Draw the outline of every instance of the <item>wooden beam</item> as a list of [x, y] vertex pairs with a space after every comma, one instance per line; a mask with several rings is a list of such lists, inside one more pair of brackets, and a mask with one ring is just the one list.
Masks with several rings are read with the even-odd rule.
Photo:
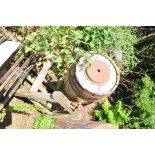
[[25, 92], [23, 91], [19, 92], [19, 91], [15, 93], [15, 96], [29, 98], [27, 99], [34, 100], [45, 100], [49, 102], [54, 103], [54, 102], [59, 104], [67, 111], [71, 114], [73, 114], [74, 111], [70, 108], [72, 107], [71, 105], [71, 101], [69, 101], [67, 97], [61, 92], [59, 91], [55, 91], [53, 94], [47, 93], [36, 92], [32, 91], [34, 92], [25, 91]]
[[6, 37], [2, 37], [0, 40], [0, 44], [1, 44], [8, 39]]
[[47, 74], [48, 70], [51, 66], [51, 63], [44, 63], [43, 67], [40, 72], [32, 86], [31, 85], [30, 91], [38, 91], [38, 90], [40, 86], [44, 80]]
[[55, 101], [52, 97], [51, 99], [51, 94], [47, 93], [37, 92], [33, 91], [29, 92], [31, 91], [20, 91], [20, 90], [16, 92], [15, 95], [15, 96], [28, 98], [28, 99], [32, 100], [30, 99], [37, 100], [45, 100], [51, 102], [55, 102]]
[[1, 44], [0, 45], [0, 53], [3, 53], [0, 58], [0, 67], [4, 64], [9, 57], [11, 57], [11, 56], [17, 49], [20, 45], [21, 43], [20, 42], [10, 41], [6, 41]]
[[0, 93], [1, 95], [5, 93], [6, 94], [10, 89], [10, 87], [11, 89], [14, 83], [15, 83], [18, 78], [21, 78], [19, 77], [23, 74], [27, 74], [28, 75], [26, 71], [25, 71], [30, 63], [30, 59], [31, 60], [29, 57], [23, 64], [20, 68], [20, 69], [17, 70], [13, 76], [13, 78], [12, 76], [10, 80], [9, 78], [9, 82], [7, 78], [7, 84], [2, 88], [4, 89], [0, 91]]
[[2, 103], [0, 103], [0, 110], [2, 110], [2, 109], [9, 101], [16, 91], [21, 84], [22, 82], [27, 76], [32, 69], [33, 67], [33, 65], [31, 65], [31, 66], [27, 68], [16, 82], [17, 83], [13, 83], [15, 84], [13, 85], [11, 90], [7, 95]]
[[74, 111], [71, 109], [71, 101], [60, 91], [54, 91], [52, 95], [53, 99], [58, 103], [71, 114], [73, 114]]
[[23, 59], [24, 58], [24, 54], [22, 54], [12, 66], [4, 75], [1, 79], [0, 77], [0, 84], [2, 84], [10, 75], [16, 68], [20, 63]]
[[[35, 78], [32, 78], [29, 74], [26, 80], [30, 83], [33, 84], [35, 80]], [[38, 90], [39, 90], [44, 93], [47, 93], [47, 90], [42, 86], [40, 86]]]

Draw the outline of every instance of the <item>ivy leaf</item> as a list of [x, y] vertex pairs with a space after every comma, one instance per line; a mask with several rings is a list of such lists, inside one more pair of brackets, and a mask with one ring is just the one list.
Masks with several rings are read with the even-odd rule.
[[91, 43], [89, 44], [91, 48], [95, 48], [93, 47], [95, 46], [93, 42], [89, 42]]
[[62, 61], [62, 57], [61, 56], [57, 56], [55, 60], [57, 63], [61, 63]]
[[32, 51], [32, 48], [27, 46], [25, 48], [25, 53], [29, 53], [27, 52]]
[[86, 43], [89, 39], [89, 35], [86, 35], [85, 39]]
[[26, 36], [26, 40], [31, 41], [33, 41], [35, 38], [37, 34], [38, 33], [34, 32]]
[[38, 51], [42, 49], [42, 46], [37, 42], [35, 46], [35, 50]]
[[84, 38], [83, 37], [83, 32], [78, 30], [78, 31], [75, 32], [75, 36], [80, 39]]
[[48, 33], [49, 32], [45, 29], [42, 29], [38, 32], [42, 35], [47, 35]]

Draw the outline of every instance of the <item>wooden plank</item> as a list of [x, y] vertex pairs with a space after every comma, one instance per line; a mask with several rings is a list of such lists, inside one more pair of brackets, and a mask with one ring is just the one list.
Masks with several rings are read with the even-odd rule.
[[15, 96], [29, 98], [27, 99], [33, 100], [31, 99], [36, 100], [44, 100], [48, 101], [52, 103], [53, 102], [58, 103], [67, 111], [71, 114], [73, 114], [73, 110], [71, 108], [71, 101], [69, 101], [67, 97], [61, 92], [60, 91], [56, 91], [52, 94], [48, 93], [34, 92], [25, 91], [21, 92], [20, 93], [19, 91], [15, 93]]
[[47, 107], [47, 105], [43, 104], [45, 103], [41, 101], [43, 100], [50, 100], [50, 102], [51, 102], [55, 101], [50, 98], [51, 99], [49, 99], [49, 95], [48, 93], [34, 92], [19, 90], [15, 93], [15, 96], [20, 97], [24, 97], [28, 99], [35, 105], [41, 108], [40, 111], [44, 113], [46, 113], [50, 115], [54, 114], [53, 113], [44, 107]]
[[20, 42], [10, 41], [7, 41], [3, 42], [0, 46], [0, 55], [1, 53], [0, 62], [0, 67], [4, 64], [9, 57], [15, 52], [20, 45]]
[[71, 101], [60, 91], [54, 91], [52, 95], [53, 99], [58, 103], [71, 114], [75, 113], [74, 112], [71, 108]]
[[25, 73], [25, 71], [27, 68], [29, 64], [31, 59], [29, 57], [20, 68], [20, 69], [17, 70], [11, 79], [10, 78], [9, 82], [7, 78], [8, 83], [7, 81], [7, 83], [0, 92], [1, 96], [3, 96], [1, 95], [5, 93], [6, 94], [10, 89], [18, 78], [20, 78], [21, 75]]
[[[30, 89], [30, 92], [29, 93], [37, 92], [38, 90], [39, 88], [40, 90], [41, 85], [45, 78], [47, 74], [48, 70], [51, 66], [51, 63], [44, 63], [43, 67], [36, 79]], [[37, 93], [35, 97], [35, 94], [33, 97], [35, 98], [30, 97], [31, 99], [30, 101], [36, 105], [41, 107], [45, 110], [42, 110], [43, 112], [48, 114], [51, 115], [52, 115], [52, 111], [51, 113], [48, 109], [44, 108], [48, 106], [47, 105], [45, 102], [41, 102], [41, 105], [38, 101], [37, 102], [38, 98], [45, 97], [45, 98], [47, 97], [45, 93], [44, 92], [43, 96], [42, 95], [41, 93], [40, 95], [38, 91], [38, 95]]]
[[30, 99], [37, 100], [45, 100], [51, 102], [55, 102], [55, 101], [52, 97], [51, 99], [51, 94], [47, 93], [37, 92], [33, 91], [29, 92], [31, 91], [22, 91], [20, 90], [16, 92], [15, 95], [15, 96], [28, 98], [28, 99], [32, 100]]
[[[33, 84], [35, 80], [36, 79], [30, 76], [29, 74], [26, 80], [31, 84]], [[38, 90], [39, 90], [44, 93], [47, 93], [47, 90], [42, 86], [40, 86]]]
[[0, 86], [0, 93], [2, 90], [8, 83], [13, 77], [16, 73], [17, 71], [18, 70], [14, 69], [13, 72], [10, 73], [10, 74], [6, 79]]
[[0, 84], [2, 84], [11, 74], [16, 68], [23, 59], [24, 58], [24, 54], [23, 53], [13, 65], [4, 75], [0, 80]]
[[8, 39], [6, 37], [2, 37], [0, 40], [0, 44], [1, 44]]
[[58, 128], [69, 129], [117, 129], [119, 128], [115, 125], [108, 123], [103, 123], [94, 121], [90, 121], [76, 120], [73, 118], [60, 118], [62, 119], [57, 119], [55, 122], [55, 123]]
[[43, 113], [50, 114], [48, 115], [53, 115], [53, 113], [47, 109], [42, 105], [38, 102], [33, 100], [30, 101], [36, 106], [42, 108], [39, 110]]
[[31, 85], [30, 91], [38, 91], [38, 90], [40, 86], [44, 80], [47, 74], [48, 70], [51, 66], [51, 63], [44, 63], [44, 65], [36, 79], [32, 86]]
[[32, 66], [28, 67], [23, 73], [20, 77], [12, 87], [11, 91], [9, 92], [2, 103], [0, 103], [0, 110], [2, 110], [2, 109], [9, 101], [16, 91], [21, 84], [22, 82], [27, 76], [32, 69], [33, 68], [33, 64]]

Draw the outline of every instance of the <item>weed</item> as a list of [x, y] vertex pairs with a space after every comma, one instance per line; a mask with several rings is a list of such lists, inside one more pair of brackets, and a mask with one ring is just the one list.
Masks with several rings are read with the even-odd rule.
[[54, 121], [52, 118], [53, 117], [46, 114], [45, 115], [41, 115], [37, 117], [36, 118], [34, 123], [32, 127], [34, 129], [50, 129], [55, 128]]
[[108, 99], [105, 99], [104, 103], [103, 101], [102, 107], [101, 109], [95, 110], [95, 113], [100, 122], [106, 122], [114, 124], [118, 126], [120, 127], [118, 128], [125, 128], [129, 121], [130, 121], [130, 117], [129, 116], [131, 112], [132, 111], [124, 107], [122, 101], [118, 101], [116, 104], [116, 105], [110, 107], [109, 104]]

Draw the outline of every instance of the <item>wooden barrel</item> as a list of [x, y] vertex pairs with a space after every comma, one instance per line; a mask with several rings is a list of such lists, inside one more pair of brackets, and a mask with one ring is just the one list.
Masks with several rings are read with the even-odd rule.
[[114, 62], [108, 57], [104, 55], [99, 53], [95, 53], [89, 60], [89, 63], [85, 64], [85, 62], [87, 55], [83, 57], [81, 57], [77, 63], [72, 65], [68, 73], [65, 78], [62, 90], [67, 97], [71, 100], [76, 100], [74, 99], [79, 98], [86, 101], [93, 101], [101, 99], [106, 97], [113, 93], [116, 88], [117, 87], [119, 82], [120, 76], [118, 69]]

